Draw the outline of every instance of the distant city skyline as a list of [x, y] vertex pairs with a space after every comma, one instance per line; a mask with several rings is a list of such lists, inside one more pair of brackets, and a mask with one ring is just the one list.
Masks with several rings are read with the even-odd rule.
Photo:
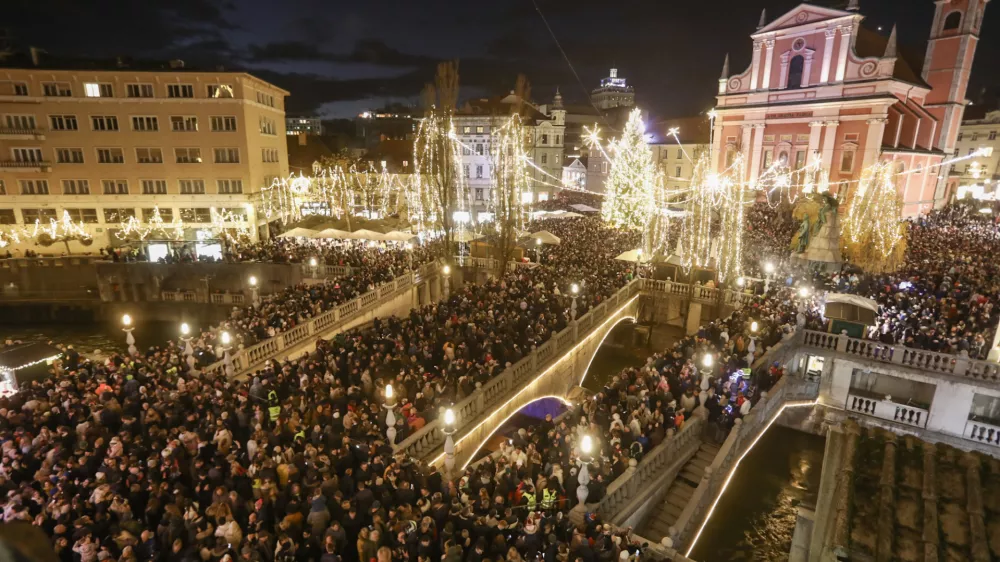
[[[733, 72], [749, 65], [752, 33], [765, 7], [769, 21], [801, 3], [794, 0], [719, 0], [707, 3], [639, 3], [615, 6], [593, 0], [537, 0], [537, 4], [573, 66], [571, 70], [531, 0], [470, 6], [451, 0], [428, 3], [404, 3], [388, 9], [384, 4], [294, 0], [280, 4], [255, 0], [226, 3], [219, 0], [180, 0], [168, 4], [97, 0], [68, 3], [63, 0], [42, 0], [9, 5], [2, 25], [12, 43], [22, 51], [33, 45], [59, 56], [181, 58], [195, 66], [245, 69], [292, 92], [287, 102], [290, 115], [308, 114], [328, 118], [347, 118], [395, 102], [417, 104], [422, 86], [433, 79], [434, 67], [440, 60], [459, 59], [463, 99], [506, 92], [513, 87], [517, 73], [526, 73], [532, 85], [532, 98], [546, 104], [559, 86], [567, 103], [582, 103], [614, 65], [636, 90], [636, 103], [659, 118], [698, 114], [712, 107], [724, 56], [729, 52]], [[886, 34], [898, 23], [900, 44], [922, 53], [934, 7], [932, 0], [860, 0], [867, 26]], [[986, 71], [1000, 56], [1000, 10], [988, 10], [969, 95], [975, 98], [982, 87], [996, 88], [999, 79]], [[819, 0], [816, 4], [844, 8], [847, 0]]]

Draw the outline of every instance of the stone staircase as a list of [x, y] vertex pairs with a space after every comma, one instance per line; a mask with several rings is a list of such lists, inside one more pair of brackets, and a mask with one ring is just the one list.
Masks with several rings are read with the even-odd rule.
[[706, 467], [710, 466], [718, 453], [720, 447], [714, 444], [702, 443], [696, 453], [684, 466], [667, 491], [661, 504], [648, 515], [638, 531], [638, 535], [658, 543], [663, 537], [668, 536], [670, 527], [674, 526], [704, 475]]

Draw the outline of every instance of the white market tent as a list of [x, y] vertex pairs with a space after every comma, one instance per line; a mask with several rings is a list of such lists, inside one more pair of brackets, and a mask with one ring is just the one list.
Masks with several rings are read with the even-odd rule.
[[417, 237], [417, 235], [410, 233], [399, 231], [394, 230], [386, 233], [382, 236], [386, 240], [405, 242], [413, 239]]
[[541, 231], [530, 234], [530, 237], [537, 241], [541, 241], [541, 243], [551, 245], [558, 245], [561, 243], [561, 239], [550, 232], [546, 231]]
[[277, 236], [280, 238], [294, 238], [298, 237], [303, 238], [313, 238], [317, 231], [311, 229], [305, 228], [294, 228]]
[[312, 238], [319, 239], [348, 239], [352, 237], [350, 232], [333, 228], [327, 228], [315, 234]]
[[534, 219], [557, 219], [578, 218], [584, 216], [577, 213], [561, 210], [557, 210], [555, 211], [537, 211], [532, 214]]
[[584, 212], [599, 212], [599, 210], [584, 204], [574, 204], [569, 206], [577, 211]]
[[649, 261], [649, 256], [644, 253], [639, 249], [625, 251], [614, 259], [634, 263], [645, 263]]
[[386, 240], [385, 234], [371, 230], [364, 229], [360, 229], [350, 233], [350, 238], [354, 239], [383, 241]]
[[875, 300], [851, 294], [829, 293], [825, 297], [826, 304], [833, 303], [848, 304], [869, 310], [875, 313], [878, 313], [878, 304]]
[[462, 231], [453, 234], [453, 241], [465, 243], [484, 238], [484, 236], [468, 231]]

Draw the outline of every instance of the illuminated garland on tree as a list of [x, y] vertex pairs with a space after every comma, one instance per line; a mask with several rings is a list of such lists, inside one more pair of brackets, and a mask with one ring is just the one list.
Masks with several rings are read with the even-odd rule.
[[606, 196], [602, 208], [602, 218], [611, 225], [617, 228], [644, 229], [649, 225], [654, 208], [654, 193], [656, 184], [657, 172], [652, 153], [644, 138], [644, 130], [640, 109], [634, 109], [630, 114], [621, 137], [612, 144], [614, 158], [605, 187]]
[[682, 264], [687, 268], [695, 267], [706, 268], [716, 266], [720, 282], [736, 279], [742, 275], [743, 238], [745, 205], [753, 192], [746, 179], [745, 159], [738, 154], [733, 163], [720, 175], [710, 173], [711, 159], [709, 155], [704, 155], [696, 162], [691, 183], [691, 193], [686, 206], [687, 211], [681, 223], [680, 241], [678, 251]]
[[841, 243], [844, 254], [854, 263], [867, 271], [877, 273], [893, 271], [902, 263], [906, 247], [905, 225], [902, 221], [902, 198], [896, 185], [891, 162], [879, 162], [864, 170], [856, 190], [851, 194], [846, 217], [842, 224]]

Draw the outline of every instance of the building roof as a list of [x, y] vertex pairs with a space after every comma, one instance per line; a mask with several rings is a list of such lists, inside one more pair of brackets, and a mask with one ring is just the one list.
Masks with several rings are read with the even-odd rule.
[[0, 367], [4, 367], [13, 370], [17, 370], [31, 365], [41, 361], [61, 355], [62, 353], [59, 349], [51, 345], [43, 343], [30, 343], [13, 346], [0, 350]]
[[[332, 157], [336, 152], [325, 142], [321, 136], [303, 135], [286, 135], [289, 168], [293, 172], [300, 171], [311, 172], [313, 162], [319, 161], [324, 157]], [[305, 144], [300, 143], [304, 138]]]
[[672, 135], [668, 135], [668, 131], [673, 128], [679, 129], [677, 135], [681, 144], [708, 144], [710, 140], [710, 128], [708, 119], [703, 116], [693, 116], [659, 121], [647, 126], [646, 134], [650, 144], [669, 144], [677, 142]]
[[[468, 100], [456, 111], [456, 116], [499, 116], [511, 114], [513, 105], [516, 100], [516, 96], [512, 95], [496, 96], [488, 98], [477, 98]], [[521, 103], [520, 116], [537, 121], [550, 120], [547, 116], [540, 112], [535, 106], [528, 102]]]
[[587, 156], [564, 156], [563, 166], [566, 167], [571, 166], [578, 161], [585, 167], [587, 166]]
[[[920, 71], [923, 67], [924, 51], [910, 46], [899, 45], [897, 58], [892, 77], [911, 84], [930, 89], [931, 87], [922, 79]], [[858, 32], [855, 44], [855, 52], [860, 57], [882, 57], [885, 53], [889, 38], [874, 31], [861, 26]]]

